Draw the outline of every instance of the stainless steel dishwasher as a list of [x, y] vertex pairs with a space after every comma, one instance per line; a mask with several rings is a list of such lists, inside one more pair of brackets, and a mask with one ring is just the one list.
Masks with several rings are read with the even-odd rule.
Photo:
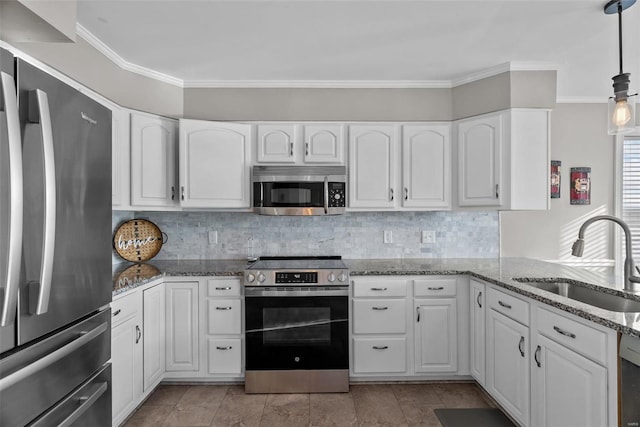
[[635, 427], [640, 426], [640, 387], [640, 338], [630, 336], [630, 335], [623, 334], [621, 338], [619, 350], [620, 364], [620, 402], [621, 406], [620, 417], [620, 427]]

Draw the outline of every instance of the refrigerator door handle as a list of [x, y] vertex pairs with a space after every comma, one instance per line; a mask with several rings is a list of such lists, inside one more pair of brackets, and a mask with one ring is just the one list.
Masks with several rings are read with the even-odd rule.
[[[45, 203], [42, 259], [40, 275], [40, 287], [35, 314], [40, 315], [46, 313], [48, 309], [52, 278], [55, 245], [56, 211], [56, 182], [55, 159], [53, 143], [52, 126], [47, 92], [37, 89], [29, 93], [30, 118], [35, 118], [34, 122], [39, 122], [41, 126], [44, 163], [44, 183]], [[37, 105], [37, 111], [32, 109]]]
[[1, 75], [4, 110], [7, 124], [10, 180], [9, 187], [10, 194], [9, 231], [7, 264], [7, 277], [3, 279], [6, 285], [0, 313], [0, 326], [5, 327], [13, 321], [17, 304], [17, 294], [21, 260], [23, 232], [23, 184], [22, 151], [16, 92], [13, 77], [2, 71]]
[[17, 383], [37, 373], [48, 366], [67, 356], [108, 330], [108, 323], [104, 322], [89, 332], [82, 332], [80, 336], [76, 339], [32, 363], [17, 371], [0, 379], [0, 393]]

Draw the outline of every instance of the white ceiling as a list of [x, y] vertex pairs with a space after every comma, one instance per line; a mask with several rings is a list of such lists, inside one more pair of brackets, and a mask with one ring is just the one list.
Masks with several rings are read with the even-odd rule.
[[[78, 23], [90, 34], [80, 31], [81, 35], [104, 47], [119, 65], [144, 73], [153, 71], [175, 83], [191, 87], [296, 85], [303, 86], [450, 86], [506, 63], [511, 63], [511, 69], [558, 69], [558, 99], [563, 100], [594, 100], [612, 95], [611, 77], [618, 73], [617, 36], [617, 16], [603, 14], [604, 0], [510, 0], [494, 1], [474, 0], [418, 1], [396, 0], [379, 1], [361, 0], [226, 0], [175, 1], [171, 0], [78, 0]], [[631, 72], [632, 88], [640, 86], [640, 6], [636, 5], [623, 13], [625, 72]]]

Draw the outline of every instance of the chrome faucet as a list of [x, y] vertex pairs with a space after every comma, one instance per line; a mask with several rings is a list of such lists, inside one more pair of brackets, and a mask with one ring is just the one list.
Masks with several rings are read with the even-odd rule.
[[609, 220], [621, 226], [625, 233], [626, 256], [624, 266], [624, 290], [629, 291], [640, 291], [640, 276], [635, 276], [634, 274], [636, 270], [640, 274], [640, 269], [635, 264], [632, 254], [632, 249], [631, 232], [627, 224], [619, 218], [608, 215], [599, 215], [591, 218], [585, 221], [579, 229], [578, 238], [574, 243], [572, 247], [572, 255], [578, 257], [582, 256], [584, 248], [584, 234], [587, 227], [594, 222], [601, 220]]

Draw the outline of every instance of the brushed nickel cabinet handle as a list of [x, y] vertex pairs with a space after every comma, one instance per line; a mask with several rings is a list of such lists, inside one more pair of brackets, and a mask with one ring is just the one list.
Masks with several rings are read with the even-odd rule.
[[497, 200], [499, 197], [499, 184], [496, 184], [495, 187], [495, 194]]
[[576, 336], [575, 334], [564, 330], [556, 326], [554, 326], [553, 329], [560, 334], [571, 338], [575, 340]]
[[229, 287], [216, 287], [215, 290], [223, 291], [224, 290], [230, 290], [233, 288]]
[[138, 344], [142, 336], [141, 329], [137, 324], [136, 327], [136, 339], [135, 343]]
[[294, 144], [292, 141], [290, 144], [290, 157], [293, 157], [294, 153]]
[[216, 349], [219, 350], [228, 350], [232, 349], [232, 346], [216, 346]]
[[185, 188], [183, 185], [181, 188], [181, 200], [184, 201], [185, 199]]
[[171, 186], [171, 199], [172, 201], [175, 200], [175, 186]]
[[482, 294], [482, 292], [481, 290], [478, 294], [477, 299], [477, 303], [480, 308], [482, 308], [481, 298]]
[[426, 289], [436, 291], [442, 290], [445, 288], [441, 286], [439, 287], [429, 287]]
[[228, 306], [229, 307], [216, 307], [216, 310], [221, 310], [223, 311], [232, 310], [232, 307]]
[[305, 145], [305, 156], [309, 156], [309, 143], [308, 141]]
[[390, 201], [394, 201], [394, 191], [392, 187], [390, 190]]
[[525, 357], [524, 349], [523, 348], [524, 340], [526, 339], [522, 335], [518, 345], [518, 348], [520, 352], [522, 357]]
[[385, 291], [389, 288], [384, 287], [382, 288], [369, 288], [373, 291]]
[[512, 306], [503, 302], [499, 300], [498, 303], [501, 306], [505, 308], [510, 309], [512, 308]]
[[541, 351], [541, 347], [538, 345], [534, 354], [534, 358], [536, 363], [538, 367], [541, 367], [541, 363], [539, 359], [539, 355]]
[[372, 346], [373, 349], [378, 350], [384, 350], [388, 349], [388, 346]]
[[121, 313], [121, 309], [116, 310], [113, 314], [112, 317], [114, 317], [120, 314]]
[[371, 308], [374, 310], [381, 311], [388, 310], [388, 307], [375, 307], [375, 306]]
[[406, 186], [404, 189], [405, 194], [404, 199], [405, 201], [408, 200], [408, 189]]
[[420, 307], [416, 307], [417, 317], [417, 322], [420, 322]]

